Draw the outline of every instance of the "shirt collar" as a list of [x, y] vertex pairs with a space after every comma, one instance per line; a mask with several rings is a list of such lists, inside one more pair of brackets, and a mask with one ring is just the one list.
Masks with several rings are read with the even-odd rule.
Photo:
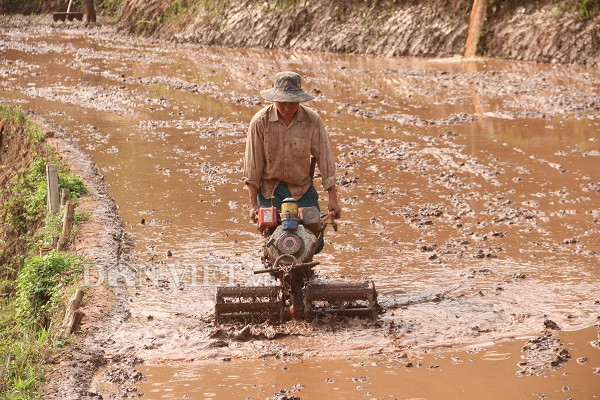
[[[304, 110], [304, 106], [300, 105], [296, 114], [292, 120], [293, 121], [303, 121], [305, 118], [306, 111]], [[273, 103], [269, 112], [269, 122], [274, 122], [279, 120], [278, 115], [277, 109], [274, 103]]]

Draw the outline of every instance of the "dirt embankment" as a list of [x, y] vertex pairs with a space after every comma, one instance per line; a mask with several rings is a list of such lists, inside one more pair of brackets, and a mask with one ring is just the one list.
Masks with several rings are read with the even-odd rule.
[[[16, 13], [29, 14], [62, 10], [62, 11], [66, 10], [69, 1], [67, 0], [0, 0], [0, 13]], [[74, 0], [74, 4], [75, 8], [81, 5], [81, 0]]]
[[[429, 56], [444, 57], [463, 54], [468, 30], [472, 0], [399, 1], [395, 0], [366, 1], [362, 0], [254, 0], [217, 2], [210, 0], [128, 0], [124, 5], [120, 27], [131, 32], [206, 44], [247, 47], [285, 48], [319, 51], [362, 53], [390, 56]], [[515, 1], [500, 2], [489, 7], [478, 53], [490, 57], [545, 62], [573, 63], [594, 66], [600, 65], [600, 7], [592, 3], [582, 8], [575, 0], [538, 0], [525, 5]]]
[[[83, 287], [92, 282], [93, 285], [85, 289], [86, 294], [80, 309], [85, 313], [80, 330], [69, 346], [50, 362], [56, 365], [48, 377], [48, 382], [43, 389], [45, 399], [79, 399], [86, 395], [89, 384], [98, 367], [106, 363], [103, 347], [106, 336], [128, 316], [126, 305], [126, 293], [120, 281], [110, 285], [93, 284], [103, 281], [104, 277], [87, 271], [104, 271], [106, 276], [122, 267], [122, 262], [128, 258], [132, 242], [125, 232], [114, 200], [108, 192], [101, 173], [98, 168], [81, 149], [70, 135], [53, 122], [33, 114], [36, 123], [43, 127], [46, 138], [45, 142], [58, 153], [60, 159], [69, 165], [71, 171], [82, 179], [87, 189], [87, 195], [80, 199], [78, 210], [90, 216], [88, 220], [78, 227], [77, 233], [69, 250], [83, 258], [86, 263], [82, 280]], [[3, 140], [0, 134], [0, 145], [4, 151], [0, 152], [0, 161], [7, 167], [0, 175], [0, 183], [13, 172], [25, 166], [40, 149], [16, 140]]]
[[129, 258], [133, 242], [124, 230], [118, 209], [112, 196], [108, 193], [104, 178], [98, 167], [81, 149], [71, 135], [50, 120], [43, 120], [45, 129], [51, 132], [50, 145], [58, 150], [59, 155], [83, 181], [89, 193], [83, 198], [79, 208], [89, 214], [90, 218], [78, 230], [72, 250], [88, 262], [82, 280], [85, 285], [90, 285], [81, 308], [85, 314], [80, 331], [74, 345], [62, 354], [44, 390], [44, 399], [81, 399], [87, 396], [90, 382], [99, 367], [107, 362], [104, 350], [104, 346], [112, 331], [130, 316], [127, 307], [127, 293], [122, 281], [107, 282], [107, 276], [117, 275]]
[[[31, 14], [48, 13], [67, 10], [69, 4], [69, 0], [0, 0], [0, 14]], [[94, 0], [95, 8], [97, 12], [113, 17], [120, 9], [124, 0]], [[71, 6], [71, 11], [83, 11], [85, 0], [73, 0]]]
[[[0, 303], [3, 308], [19, 294], [15, 279], [23, 277], [18, 259], [34, 255], [48, 231], [48, 217], [44, 222], [45, 206], [40, 211], [32, 166], [39, 162], [59, 162], [67, 167], [72, 176], [82, 180], [87, 194], [77, 199], [77, 212], [88, 217], [77, 229], [74, 239], [68, 245], [69, 253], [78, 255], [84, 261], [83, 276], [77, 279], [86, 294], [80, 308], [84, 315], [80, 329], [69, 341], [68, 345], [60, 349], [52, 347], [60, 332], [60, 318], [65, 312], [59, 305], [45, 316], [57, 319], [47, 323], [47, 336], [39, 340], [41, 345], [53, 348], [47, 353], [28, 348], [27, 335], [42, 335], [36, 328], [26, 324], [17, 326], [13, 331], [25, 336], [22, 342], [12, 342], [12, 324], [18, 321], [11, 315], [0, 331], [5, 341], [0, 350], [8, 350], [5, 369], [0, 377], [0, 398], [4, 394], [19, 393], [27, 398], [35, 392], [31, 385], [11, 388], [11, 382], [1, 381], [12, 372], [26, 376], [37, 376], [36, 366], [27, 365], [28, 371], [15, 364], [30, 357], [40, 358], [45, 363], [57, 365], [48, 374], [43, 389], [45, 399], [78, 399], [87, 393], [89, 383], [97, 368], [106, 362], [102, 345], [105, 336], [127, 317], [124, 287], [119, 282], [109, 285], [103, 281], [104, 277], [120, 269], [122, 261], [128, 258], [131, 241], [124, 231], [114, 200], [108, 192], [98, 168], [69, 135], [53, 122], [33, 113], [26, 114], [0, 105], [3, 113], [0, 119], [0, 211], [2, 226], [0, 233]], [[21, 348], [16, 354], [26, 354], [21, 360], [11, 354], [11, 344]], [[49, 291], [50, 277], [46, 279], [38, 291]], [[102, 275], [88, 271], [104, 271]], [[13, 308], [7, 307], [9, 313]]]

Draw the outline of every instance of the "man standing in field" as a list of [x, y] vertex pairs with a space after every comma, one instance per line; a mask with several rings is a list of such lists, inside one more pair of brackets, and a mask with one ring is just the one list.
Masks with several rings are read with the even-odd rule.
[[[342, 214], [337, 199], [337, 191], [335, 181], [335, 166], [328, 138], [322, 120], [316, 112], [300, 104], [305, 101], [312, 100], [312, 96], [301, 89], [301, 76], [293, 72], [276, 73], [274, 87], [260, 92], [261, 96], [266, 100], [274, 103], [258, 111], [250, 122], [246, 145], [244, 165], [244, 181], [248, 189], [251, 219], [255, 221], [259, 207], [270, 206], [273, 197], [278, 211], [284, 198], [293, 197], [297, 200], [300, 207], [318, 206], [318, 194], [314, 186], [311, 171], [311, 155], [315, 158], [321, 174], [323, 187], [329, 194], [328, 210], [335, 213], [337, 219]], [[322, 249], [323, 245], [322, 239], [317, 248], [316, 254]]]

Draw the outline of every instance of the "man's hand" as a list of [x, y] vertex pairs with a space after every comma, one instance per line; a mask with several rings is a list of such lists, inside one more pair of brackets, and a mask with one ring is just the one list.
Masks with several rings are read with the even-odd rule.
[[249, 195], [250, 213], [249, 212], [250, 219], [253, 223], [257, 223], [257, 216], [259, 208], [257, 200], [258, 190], [257, 188], [252, 185], [248, 184], [247, 185], [248, 193]]
[[257, 223], [258, 221], [258, 213], [259, 207], [257, 206], [251, 206], [250, 209], [250, 214], [249, 212], [250, 219], [253, 223]]
[[328, 210], [331, 212], [335, 212], [335, 218], [338, 219], [341, 217], [341, 209], [338, 203], [336, 202], [332, 202], [330, 201], [328, 205]]
[[329, 200], [328, 205], [328, 210], [331, 212], [335, 212], [335, 217], [336, 219], [341, 218], [341, 209], [338, 203], [337, 198], [337, 190], [335, 184], [328, 189]]

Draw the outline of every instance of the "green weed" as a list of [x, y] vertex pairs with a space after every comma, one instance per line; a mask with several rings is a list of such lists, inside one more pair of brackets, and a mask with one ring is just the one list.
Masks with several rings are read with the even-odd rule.
[[24, 326], [33, 326], [37, 328], [47, 327], [51, 318], [52, 312], [57, 305], [57, 301], [61, 295], [61, 287], [70, 284], [74, 278], [82, 269], [81, 259], [66, 254], [52, 251], [41, 257], [37, 256], [27, 260], [17, 279], [16, 315], [20, 324]]
[[211, 19], [222, 14], [229, 6], [231, 0], [225, 0], [221, 1], [215, 0], [202, 0], [202, 7], [204, 11], [204, 18]]
[[589, 20], [593, 18], [600, 13], [600, 2], [596, 0], [577, 0], [577, 4], [578, 14], [580, 20], [585, 21]]
[[119, 12], [123, 6], [124, 0], [100, 0], [102, 1], [96, 2], [96, 6], [99, 11], [104, 13], [117, 19], [119, 19]]
[[31, 121], [27, 113], [26, 113], [19, 107], [6, 106], [0, 104], [0, 119], [10, 123], [16, 124], [23, 127], [25, 132], [33, 143], [34, 144], [42, 143], [45, 139], [44, 133], [40, 126]]
[[50, 353], [54, 341], [48, 330], [34, 331], [22, 328], [16, 321], [16, 304], [13, 298], [5, 301], [0, 309], [0, 398], [4, 399], [27, 400], [42, 398], [39, 384], [45, 381], [45, 374], [49, 367], [45, 363]]

